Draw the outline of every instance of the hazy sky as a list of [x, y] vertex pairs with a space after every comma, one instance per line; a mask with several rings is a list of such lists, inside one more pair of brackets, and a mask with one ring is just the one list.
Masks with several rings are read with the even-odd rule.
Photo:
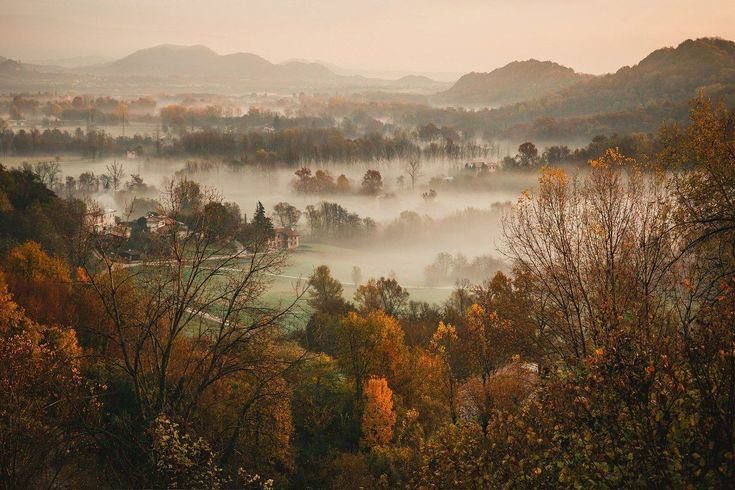
[[423, 72], [463, 73], [469, 71], [488, 71], [515, 59], [551, 59], [585, 72], [598, 73], [613, 71], [623, 65], [633, 64], [657, 47], [675, 45], [689, 37], [716, 36], [735, 39], [735, 0], [397, 0], [0, 0], [0, 55], [29, 60], [94, 55], [117, 58], [137, 49], [163, 43], [204, 44], [223, 54], [236, 51], [252, 52], [276, 62], [294, 58], [318, 59], [348, 67]]

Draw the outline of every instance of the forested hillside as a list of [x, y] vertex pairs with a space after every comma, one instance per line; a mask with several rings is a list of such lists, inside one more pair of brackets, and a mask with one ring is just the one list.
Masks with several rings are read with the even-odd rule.
[[438, 103], [468, 106], [484, 106], [495, 107], [540, 98], [591, 78], [591, 76], [577, 73], [572, 69], [550, 61], [539, 61], [531, 59], [526, 61], [516, 61], [488, 73], [471, 73], [463, 76], [449, 89], [436, 95], [434, 99]]

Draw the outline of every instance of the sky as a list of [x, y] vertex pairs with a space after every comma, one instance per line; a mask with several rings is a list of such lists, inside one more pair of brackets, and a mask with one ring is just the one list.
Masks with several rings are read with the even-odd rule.
[[255, 53], [277, 63], [295, 58], [324, 61], [344, 67], [409, 73], [460, 74], [472, 71], [488, 71], [515, 60], [536, 59], [557, 61], [578, 71], [597, 74], [615, 71], [622, 66], [634, 64], [656, 48], [676, 45], [688, 38], [716, 36], [735, 40], [735, 0], [394, 0], [0, 0], [0, 56], [29, 61], [91, 56], [115, 59], [139, 49], [165, 43], [207, 46], [222, 54], [240, 51]]

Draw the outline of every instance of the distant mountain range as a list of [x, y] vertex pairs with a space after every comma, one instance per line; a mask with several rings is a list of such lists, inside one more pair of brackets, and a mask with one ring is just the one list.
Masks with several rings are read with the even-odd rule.
[[217, 93], [234, 93], [250, 91], [288, 92], [313, 90], [342, 92], [354, 90], [381, 90], [430, 94], [448, 88], [449, 83], [435, 81], [425, 77], [410, 76], [392, 80], [349, 74], [322, 63], [297, 60], [276, 64], [252, 53], [237, 53], [221, 55], [203, 45], [187, 46], [166, 44], [139, 50], [118, 60], [84, 66], [73, 66], [75, 58], [63, 60], [57, 65], [28, 64], [0, 58], [0, 89], [19, 90], [63, 89], [85, 87], [92, 92], [104, 92], [110, 89], [144, 91], [148, 90], [177, 92], [206, 91]]
[[572, 69], [550, 61], [539, 61], [533, 59], [525, 61], [516, 61], [488, 73], [470, 73], [463, 76], [448, 90], [440, 93], [434, 98], [435, 102], [466, 106], [500, 106], [537, 98], [550, 94], [584, 81], [590, 80], [594, 76], [577, 73]]
[[480, 116], [487, 129], [497, 132], [520, 126], [557, 124], [560, 120], [589, 125], [593, 132], [595, 123], [583, 122], [592, 118], [605, 119], [600, 128], [614, 127], [616, 119], [629, 122], [637, 117], [651, 119], [647, 127], [664, 118], [677, 117], [686, 112], [686, 103], [701, 90], [735, 106], [735, 42], [716, 38], [701, 38], [654, 51], [634, 66], [620, 68], [616, 73], [600, 76], [585, 75], [551, 61], [517, 61], [487, 73], [469, 73], [452, 85], [425, 77], [412, 75], [390, 80], [347, 74], [336, 67], [322, 63], [297, 60], [276, 64], [251, 53], [218, 54], [205, 46], [162, 45], [138, 51], [115, 61], [74, 68], [28, 64], [0, 56], [0, 89], [6, 92], [36, 90], [71, 90], [102, 94], [176, 92], [244, 93], [254, 91], [285, 93], [312, 91], [324, 93], [369, 93], [372, 100], [400, 101], [390, 92], [419, 103], [429, 101], [435, 104], [493, 108]]
[[197, 79], [206, 78], [235, 78], [243, 80], [266, 81], [279, 81], [288, 80], [294, 82], [328, 81], [336, 79], [336, 75], [327, 68], [316, 63], [292, 62], [281, 64], [274, 64], [259, 56], [249, 53], [236, 53], [225, 55], [220, 55], [205, 46], [180, 46], [167, 44], [137, 51], [121, 59], [109, 63], [94, 65], [80, 70], [85, 72], [104, 75], [155, 77], [185, 77]]

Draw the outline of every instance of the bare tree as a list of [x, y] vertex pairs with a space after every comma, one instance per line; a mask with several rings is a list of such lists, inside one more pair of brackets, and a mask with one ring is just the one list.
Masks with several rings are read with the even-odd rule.
[[107, 176], [110, 188], [114, 191], [117, 191], [122, 183], [122, 180], [125, 174], [125, 172], [122, 164], [115, 161], [113, 163], [106, 166], [106, 176]]
[[416, 157], [411, 157], [405, 167], [406, 172], [409, 176], [411, 180], [411, 185], [412, 191], [415, 187], [415, 183], [420, 176], [420, 172], [422, 164], [420, 160]]
[[[211, 220], [206, 215], [207, 204], [220, 202], [213, 193], [203, 193], [201, 209], [193, 216], [187, 233], [174, 226], [158, 235], [147, 259], [138, 264], [120, 264], [112, 252], [116, 247], [109, 237], [95, 236], [96, 263], [86, 265], [89, 282], [104, 308], [106, 326], [95, 333], [109, 345], [108, 368], [128, 380], [132, 387], [137, 411], [148, 423], [162, 413], [174, 415], [183, 423], [194, 423], [201, 412], [202, 398], [219, 384], [232, 379], [247, 380], [248, 392], [234, 422], [222, 436], [218, 448], [221, 463], [226, 464], [234, 454], [247, 417], [261, 398], [267, 395], [274, 379], [280, 377], [306, 354], [286, 356], [277, 354], [277, 340], [283, 333], [282, 327], [294, 314], [304, 290], [297, 286], [293, 299], [273, 307], [260, 299], [268, 288], [272, 275], [278, 274], [286, 262], [287, 254], [269, 249], [266, 240], [253, 243], [234, 252], [218, 231], [210, 229]], [[163, 210], [167, 216], [179, 216], [175, 184], [171, 183]]]
[[572, 363], [590, 354], [593, 347], [607, 345], [624, 331], [649, 334], [649, 338], [655, 338], [654, 318], [665, 324], [670, 320], [669, 307], [677, 282], [668, 265], [675, 254], [675, 241], [668, 233], [672, 218], [672, 203], [662, 182], [635, 170], [624, 172], [622, 156], [612, 151], [597, 162], [581, 181], [555, 169], [548, 170], [541, 178], [538, 193], [525, 195], [512, 215], [505, 220], [506, 253], [513, 261], [517, 271], [523, 274], [537, 300], [534, 313], [547, 351]]
[[35, 174], [44, 185], [51, 189], [59, 183], [59, 178], [61, 174], [61, 171], [58, 163], [53, 161], [46, 161], [44, 162], [38, 162], [33, 165], [26, 163], [22, 165], [24, 169]]

